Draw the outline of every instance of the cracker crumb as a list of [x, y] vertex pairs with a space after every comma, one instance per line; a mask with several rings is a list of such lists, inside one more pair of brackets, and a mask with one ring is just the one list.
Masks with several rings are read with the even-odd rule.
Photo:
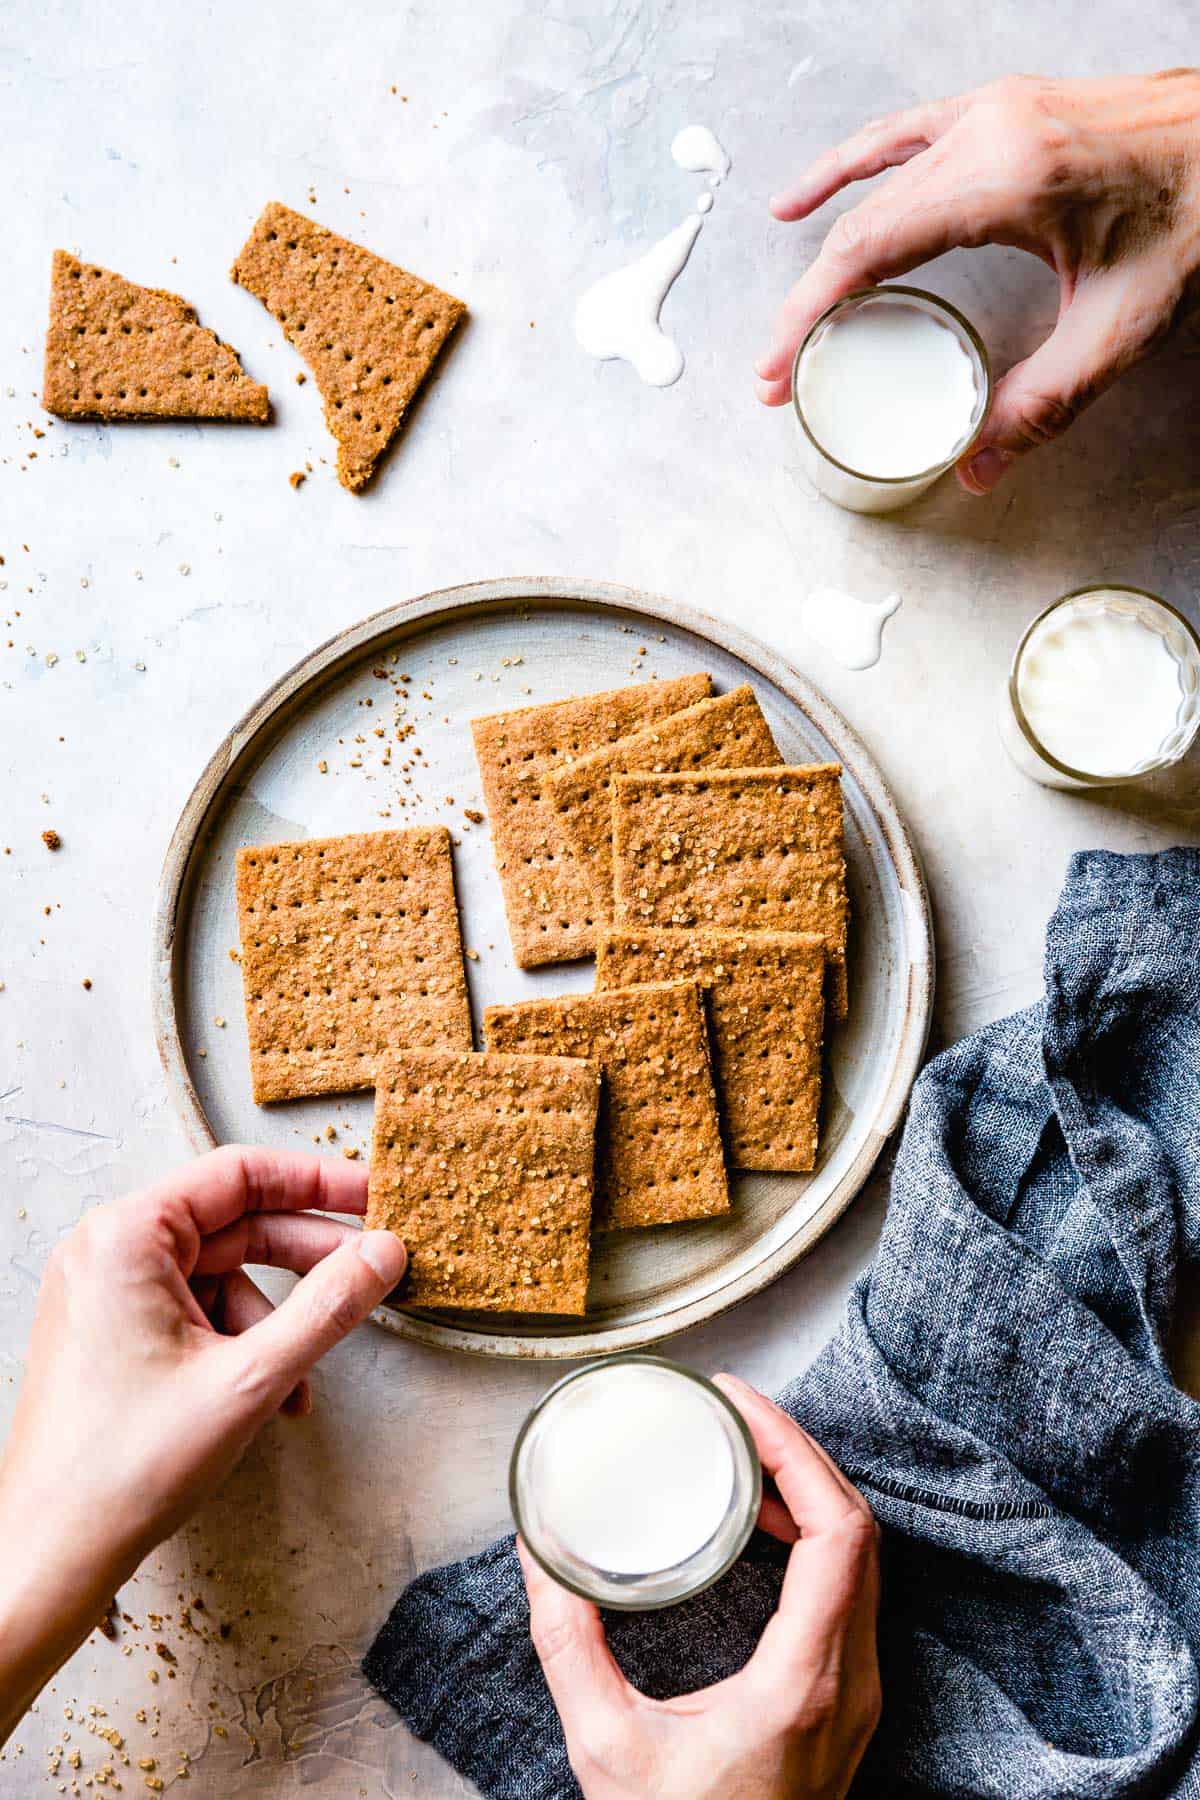
[[296, 491], [303, 485], [307, 478], [305, 471], [301, 470], [296, 470], [289, 474], [288, 480], [291, 487]]
[[82, 986], [85, 990], [90, 991], [93, 985], [91, 978], [86, 977], [82, 979]]
[[47, 849], [53, 852], [59, 850], [62, 841], [59, 833], [52, 828], [41, 832], [42, 840]]
[[354, 1146], [344, 1146], [342, 1150], [342, 1156], [348, 1160], [358, 1160], [360, 1153], [358, 1147]]

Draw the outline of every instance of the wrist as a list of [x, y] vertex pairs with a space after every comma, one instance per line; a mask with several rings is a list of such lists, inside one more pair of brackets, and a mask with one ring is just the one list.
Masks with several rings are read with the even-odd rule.
[[0, 1480], [0, 1743], [4, 1742], [44, 1685], [106, 1615], [113, 1596], [138, 1564], [69, 1522], [8, 1493]]

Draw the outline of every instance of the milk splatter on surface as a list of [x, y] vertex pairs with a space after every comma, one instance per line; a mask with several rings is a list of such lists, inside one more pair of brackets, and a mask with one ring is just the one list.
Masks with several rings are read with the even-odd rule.
[[801, 605], [800, 618], [804, 629], [846, 668], [855, 671], [868, 669], [879, 662], [882, 652], [882, 637], [885, 624], [900, 608], [903, 599], [898, 592], [890, 593], [878, 602], [862, 601], [848, 592], [830, 587], [812, 590]]
[[675, 163], [690, 172], [710, 174], [710, 190], [699, 195], [695, 212], [633, 262], [602, 277], [581, 296], [576, 306], [574, 320], [576, 338], [584, 350], [598, 360], [627, 360], [646, 384], [665, 388], [678, 380], [686, 364], [682, 349], [658, 322], [665, 298], [687, 262], [704, 221], [713, 206], [713, 193], [728, 173], [732, 162], [708, 127], [687, 126], [676, 135], [671, 148]]
[[659, 325], [659, 313], [667, 294], [686, 263], [703, 222], [701, 216], [694, 213], [635, 262], [602, 278], [579, 299], [575, 314], [576, 339], [589, 354], [602, 361], [617, 358], [629, 361], [646, 384], [663, 387], [677, 382], [685, 365], [683, 351]]
[[671, 146], [673, 158], [680, 167], [694, 173], [706, 173], [715, 177], [715, 185], [724, 180], [731, 167], [730, 158], [711, 130], [704, 126], [693, 125], [682, 128], [676, 135]]

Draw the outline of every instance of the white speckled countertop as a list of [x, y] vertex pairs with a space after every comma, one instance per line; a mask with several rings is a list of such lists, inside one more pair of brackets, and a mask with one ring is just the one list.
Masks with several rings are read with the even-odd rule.
[[[949, 484], [893, 519], [855, 519], [814, 498], [797, 472], [790, 415], [757, 408], [749, 369], [781, 293], [819, 240], [820, 224], [783, 228], [765, 214], [771, 186], [869, 115], [1018, 68], [1090, 75], [1128, 65], [1128, 16], [1113, 4], [1015, 5], [967, 16], [955, 0], [853, 8], [800, 4], [677, 7], [666, 0], [524, 6], [505, 0], [175, 6], [0, 3], [0, 88], [11, 156], [0, 327], [0, 850], [0, 1419], [10, 1410], [45, 1251], [82, 1213], [184, 1156], [149, 1032], [149, 919], [162, 851], [190, 786], [225, 730], [270, 679], [339, 627], [405, 594], [499, 574], [558, 573], [626, 581], [724, 613], [789, 653], [855, 723], [890, 779], [927, 864], [940, 942], [936, 1037], [943, 1041], [1037, 995], [1042, 929], [1071, 849], [1200, 843], [1197, 764], [1148, 793], [1073, 798], [1032, 787], [1007, 764], [992, 724], [998, 688], [1019, 631], [1052, 595], [1094, 577], [1157, 589], [1196, 619], [1200, 559], [1200, 340], [1186, 335], [985, 503]], [[86, 1645], [17, 1736], [0, 1769], [5, 1794], [52, 1792], [44, 1752], [71, 1730], [86, 1774], [117, 1754], [61, 1710], [102, 1706], [132, 1757], [191, 1755], [195, 1796], [460, 1795], [464, 1786], [363, 1688], [355, 1662], [395, 1590], [414, 1570], [480, 1546], [507, 1525], [503, 1475], [515, 1426], [551, 1371], [457, 1361], [364, 1329], [321, 1368], [313, 1419], [270, 1429], [224, 1492], [122, 1597], [142, 1629]], [[225, 274], [261, 204], [273, 196], [305, 209], [311, 183], [315, 217], [463, 295], [473, 315], [372, 492], [354, 499], [334, 483], [316, 389], [264, 310]], [[272, 427], [49, 425], [37, 402], [50, 255], [56, 245], [187, 297], [273, 392]], [[572, 298], [595, 276], [679, 222], [698, 184], [670, 162], [671, 137], [690, 121], [712, 125], [735, 164], [665, 312], [689, 359], [678, 387], [644, 389], [626, 366], [589, 363], [571, 338]], [[673, 1346], [702, 1369], [729, 1365], [768, 1389], [802, 1367], [833, 1329], [850, 1280], [869, 1256], [884, 1204], [878, 1179], [815, 1254], [759, 1300]], [[1055, 299], [1046, 271], [1013, 252], [949, 257], [920, 277], [965, 308], [1004, 367], [1049, 328]], [[816, 583], [906, 596], [878, 669], [841, 672], [800, 631], [797, 600]], [[1137, 67], [1167, 66], [1195, 55], [1193, 9], [1170, 0], [1140, 20]], [[179, 1601], [199, 1594], [225, 1640], [180, 1632]], [[174, 1680], [152, 1650], [157, 1637], [178, 1657]], [[315, 471], [298, 493], [286, 478], [309, 459]]]

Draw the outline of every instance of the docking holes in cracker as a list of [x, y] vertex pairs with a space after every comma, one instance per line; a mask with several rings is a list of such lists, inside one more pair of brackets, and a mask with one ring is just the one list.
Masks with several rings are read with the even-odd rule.
[[371, 1088], [378, 1055], [409, 1046], [470, 1050], [472, 1035], [452, 870], [450, 836], [443, 826], [245, 848], [237, 853], [237, 893], [245, 1000], [254, 1100], [261, 1102]]

